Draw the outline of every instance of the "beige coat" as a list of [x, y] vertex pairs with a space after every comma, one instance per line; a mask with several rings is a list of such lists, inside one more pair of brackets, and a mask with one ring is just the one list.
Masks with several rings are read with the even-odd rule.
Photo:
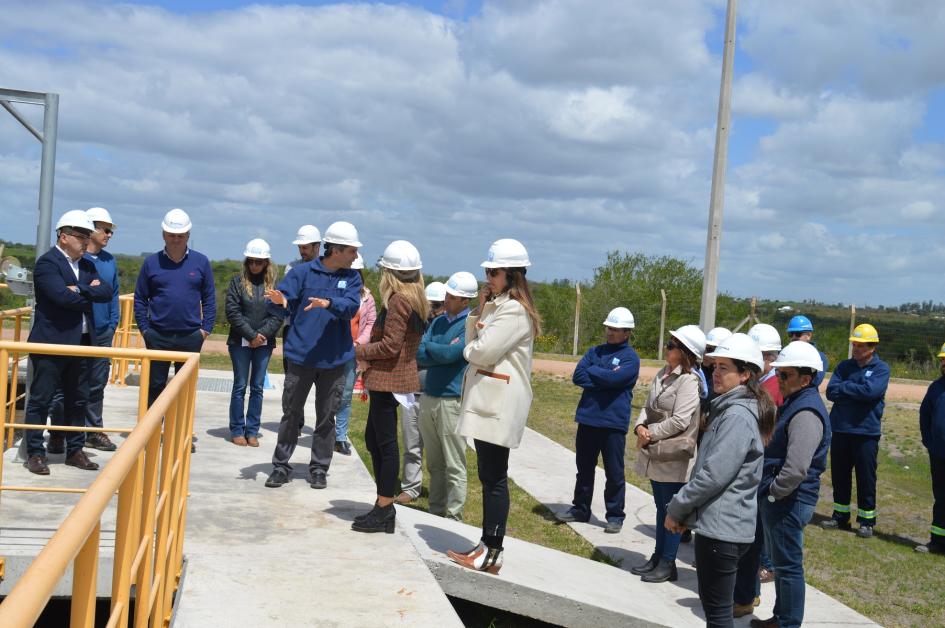
[[534, 334], [531, 320], [523, 306], [504, 293], [483, 306], [480, 316], [467, 316], [464, 356], [469, 364], [464, 376], [458, 434], [510, 448], [517, 448], [523, 435], [532, 398], [530, 382]]
[[[669, 372], [665, 365], [657, 374], [651, 385], [646, 403], [634, 425], [634, 429], [650, 420], [648, 427], [653, 442], [671, 438], [696, 437], [699, 428], [700, 406], [699, 388], [701, 384], [698, 375], [691, 373], [683, 373], [680, 366]], [[651, 461], [646, 448], [643, 448], [638, 455], [635, 470], [638, 475], [660, 482], [687, 482], [695, 458], [695, 452], [689, 460]], [[659, 421], [660, 413], [666, 417]]]

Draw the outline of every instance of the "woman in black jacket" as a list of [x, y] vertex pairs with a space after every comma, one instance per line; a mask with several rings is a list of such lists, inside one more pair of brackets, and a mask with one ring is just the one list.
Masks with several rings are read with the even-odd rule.
[[[230, 328], [227, 344], [232, 363], [234, 376], [229, 415], [229, 425], [232, 442], [236, 445], [258, 447], [258, 436], [261, 420], [264, 381], [271, 354], [276, 344], [275, 337], [283, 321], [282, 317], [268, 310], [264, 292], [275, 288], [276, 266], [270, 262], [270, 246], [263, 239], [253, 239], [247, 244], [242, 272], [232, 277], [226, 295], [225, 309]], [[248, 381], [250, 386], [249, 404], [244, 417], [244, 400]]]

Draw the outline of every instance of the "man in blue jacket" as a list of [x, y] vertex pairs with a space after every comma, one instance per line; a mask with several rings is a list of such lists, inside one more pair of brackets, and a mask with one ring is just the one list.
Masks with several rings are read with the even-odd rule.
[[943, 344], [937, 356], [940, 360], [940, 377], [930, 385], [920, 407], [919, 413], [922, 442], [929, 452], [934, 504], [932, 514], [931, 537], [929, 544], [917, 546], [915, 551], [945, 554], [945, 344]]
[[[33, 325], [28, 341], [32, 343], [62, 344], [91, 346], [95, 344], [96, 323], [92, 302], [107, 302], [112, 296], [112, 287], [100, 279], [93, 263], [83, 257], [94, 226], [83, 210], [74, 210], [65, 213], [56, 224], [56, 245], [37, 259], [33, 273], [35, 301]], [[88, 380], [89, 358], [69, 356], [30, 354], [32, 371], [29, 399], [24, 419], [27, 424], [45, 425], [54, 394], [59, 389], [63, 390], [64, 402], [63, 423], [76, 427], [85, 427], [89, 391]], [[27, 461], [23, 464], [30, 472], [40, 475], [49, 475], [42, 429], [26, 431]], [[91, 461], [82, 450], [85, 438], [84, 432], [72, 431], [65, 438], [66, 464], [85, 470], [97, 470], [99, 465]]]
[[283, 413], [272, 461], [274, 468], [264, 485], [274, 489], [288, 482], [291, 469], [289, 462], [298, 442], [304, 405], [313, 386], [316, 394], [316, 423], [313, 430], [308, 480], [313, 489], [327, 488], [327, 474], [332, 458], [335, 439], [335, 416], [340, 407], [345, 384], [346, 366], [355, 356], [350, 321], [359, 310], [362, 281], [359, 273], [350, 268], [357, 257], [360, 244], [355, 226], [345, 222], [335, 222], [324, 233], [324, 255], [308, 263], [293, 267], [275, 289], [265, 293], [272, 303], [269, 308], [281, 310], [284, 315], [291, 316], [292, 322], [283, 350], [288, 365], [283, 388]]
[[584, 389], [576, 411], [575, 420], [578, 424], [575, 444], [577, 473], [572, 508], [558, 518], [567, 522], [587, 522], [590, 518], [596, 468], [598, 456], [603, 456], [606, 481], [604, 493], [606, 516], [605, 533], [619, 533], [624, 521], [625, 489], [624, 454], [631, 413], [632, 392], [639, 374], [640, 361], [636, 352], [628, 343], [630, 334], [635, 325], [632, 313], [626, 308], [618, 307], [611, 311], [604, 323], [606, 331], [606, 343], [591, 348], [577, 365], [572, 378], [574, 384]]
[[429, 510], [433, 514], [461, 521], [467, 491], [466, 440], [456, 433], [460, 415], [463, 379], [467, 364], [463, 356], [465, 344], [465, 326], [470, 298], [477, 296], [478, 282], [473, 274], [466, 272], [459, 272], [452, 275], [447, 282], [443, 313], [433, 319], [422, 338], [416, 356], [418, 367], [427, 369], [419, 412], [419, 430], [426, 453], [426, 462], [429, 473]]
[[834, 502], [832, 518], [820, 524], [825, 529], [850, 529], [852, 485], [851, 474], [855, 469], [857, 486], [857, 507], [858, 537], [871, 538], [876, 521], [876, 479], [877, 461], [885, 394], [889, 383], [890, 369], [875, 353], [879, 340], [878, 332], [871, 324], [861, 324], [856, 327], [851, 338], [853, 358], [841, 361], [837, 366], [828, 384], [826, 396], [834, 404], [830, 412], [830, 423], [833, 431], [830, 452], [831, 473]]

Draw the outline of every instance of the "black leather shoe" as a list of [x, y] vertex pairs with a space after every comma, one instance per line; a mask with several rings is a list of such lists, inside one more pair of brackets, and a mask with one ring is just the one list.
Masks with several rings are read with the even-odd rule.
[[653, 570], [659, 562], [659, 558], [654, 552], [647, 562], [635, 566], [630, 569], [632, 574], [641, 576]]
[[109, 438], [105, 433], [94, 433], [87, 435], [84, 446], [104, 451], [115, 451], [117, 447]]
[[379, 507], [374, 510], [364, 519], [360, 521], [355, 521], [352, 525], [352, 530], [360, 532], [369, 533], [384, 532], [390, 534], [394, 533], [395, 521], [395, 509], [393, 503], [385, 507]]
[[281, 468], [275, 468], [265, 482], [265, 486], [271, 488], [280, 487], [288, 482], [288, 476], [285, 470]]
[[63, 432], [59, 431], [55, 431], [50, 433], [49, 441], [47, 447], [47, 453], [52, 454], [65, 454], [65, 436]]
[[362, 522], [375, 513], [375, 512], [381, 508], [375, 503], [371, 510], [366, 513], [359, 515], [354, 518], [353, 522]]
[[336, 441], [334, 447], [334, 451], [340, 453], [344, 455], [350, 456], [352, 452], [351, 449], [350, 443], [346, 441]]
[[27, 461], [22, 464], [32, 473], [39, 475], [49, 475], [50, 473], [45, 457], [38, 455], [34, 455], [29, 457]]
[[91, 461], [83, 451], [79, 450], [70, 456], [66, 458], [65, 463], [68, 466], [72, 466], [84, 470], [95, 470], [99, 469], [99, 465], [96, 463]]
[[580, 516], [575, 513], [573, 509], [570, 509], [563, 514], [557, 515], [557, 519], [562, 522], [568, 523], [575, 522], [588, 522], [590, 518], [589, 516]]
[[309, 481], [312, 489], [323, 489], [327, 487], [327, 473], [323, 470], [320, 469], [310, 470]]
[[675, 582], [678, 578], [677, 568], [674, 561], [668, 561], [661, 559], [654, 569], [647, 573], [642, 575], [641, 581], [650, 583]]

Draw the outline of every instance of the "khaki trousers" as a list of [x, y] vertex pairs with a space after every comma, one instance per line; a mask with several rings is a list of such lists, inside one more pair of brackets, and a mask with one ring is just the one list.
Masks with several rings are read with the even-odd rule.
[[432, 514], [449, 517], [461, 520], [466, 496], [467, 477], [466, 456], [466, 440], [456, 433], [460, 414], [460, 398], [448, 397], [439, 398], [424, 394], [420, 401], [419, 424], [420, 431], [425, 450], [426, 463], [429, 474], [429, 509]]

